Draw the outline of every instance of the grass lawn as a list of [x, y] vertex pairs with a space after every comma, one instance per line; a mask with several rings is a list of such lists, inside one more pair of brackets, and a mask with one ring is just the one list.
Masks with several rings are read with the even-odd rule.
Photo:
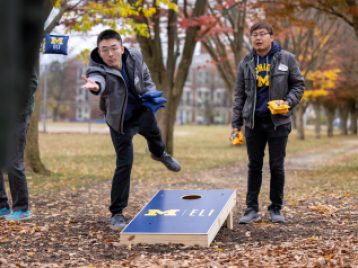
[[[40, 148], [43, 161], [47, 168], [52, 171], [52, 176], [41, 176], [29, 173], [32, 194], [36, 194], [51, 190], [73, 189], [87, 185], [95, 181], [109, 180], [112, 176], [115, 164], [115, 155], [109, 134], [40, 134]], [[135, 159], [131, 178], [138, 180], [171, 179], [205, 170], [234, 165], [238, 163], [246, 163], [246, 146], [232, 146], [228, 140], [230, 126], [176, 126], [175, 133], [175, 156], [181, 163], [184, 169], [179, 174], [164, 172], [161, 164], [151, 160], [145, 139], [138, 134], [134, 139]], [[298, 183], [298, 188], [302, 190], [315, 188], [311, 185], [322, 185], [327, 188], [339, 185], [341, 190], [357, 189], [358, 151], [354, 154], [344, 155], [334, 163], [324, 163], [325, 168], [308, 172], [300, 172], [300, 176], [305, 177], [313, 175], [320, 179]], [[311, 155], [317, 153], [323, 153], [333, 148], [339, 147], [344, 141], [357, 139], [352, 136], [336, 136], [332, 138], [323, 137], [315, 140], [312, 133], [308, 132], [305, 140], [297, 140], [294, 130], [290, 136], [287, 152], [287, 157]]]

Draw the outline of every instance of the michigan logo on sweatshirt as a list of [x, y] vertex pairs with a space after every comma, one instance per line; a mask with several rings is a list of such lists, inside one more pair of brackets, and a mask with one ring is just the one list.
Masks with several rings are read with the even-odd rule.
[[258, 64], [256, 68], [257, 82], [257, 87], [259, 88], [267, 86], [268, 87], [270, 83], [269, 77], [270, 65], [272, 64], [261, 63], [259, 64]]

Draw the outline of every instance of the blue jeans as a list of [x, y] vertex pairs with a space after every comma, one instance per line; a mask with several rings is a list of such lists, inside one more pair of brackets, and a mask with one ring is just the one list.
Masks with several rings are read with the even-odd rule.
[[262, 183], [262, 171], [265, 147], [268, 143], [269, 155], [269, 162], [271, 178], [270, 183], [270, 198], [271, 204], [269, 208], [281, 209], [283, 204], [284, 186], [285, 182], [284, 161], [286, 153], [286, 147], [289, 133], [291, 132], [291, 123], [279, 126], [275, 129], [271, 119], [271, 117], [262, 117], [264, 118], [255, 117], [255, 129], [245, 128], [245, 136], [249, 161], [248, 168], [248, 182], [246, 200], [247, 207], [254, 208], [257, 212], [259, 209], [259, 205], [258, 198]]
[[111, 200], [111, 204], [109, 208], [112, 214], [112, 215], [122, 213], [122, 210], [128, 205], [128, 201], [130, 189], [130, 178], [133, 161], [133, 145], [132, 140], [134, 135], [138, 133], [145, 137], [150, 152], [159, 158], [163, 153], [165, 149], [165, 145], [162, 139], [154, 114], [149, 109], [143, 108], [135, 113], [131, 120], [124, 123], [124, 134], [121, 134], [110, 128], [111, 137], [116, 153], [116, 168], [112, 179]]
[[[25, 172], [24, 155], [25, 148], [26, 142], [26, 136], [27, 130], [29, 125], [30, 115], [25, 115], [27, 116], [22, 116], [16, 124], [13, 131], [13, 142], [9, 151], [10, 155], [9, 162], [5, 171], [8, 174], [9, 186], [12, 199], [12, 211], [23, 210], [27, 210], [29, 207], [29, 199], [27, 183]], [[0, 208], [9, 208], [8, 198], [5, 189], [4, 176], [3, 171], [0, 171]]]

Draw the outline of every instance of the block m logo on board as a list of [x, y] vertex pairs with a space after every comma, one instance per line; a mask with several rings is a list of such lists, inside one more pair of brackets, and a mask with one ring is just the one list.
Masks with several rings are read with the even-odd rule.
[[163, 211], [158, 209], [149, 209], [147, 213], [143, 216], [155, 216], [159, 215], [170, 216], [177, 216], [177, 212], [181, 211], [178, 209], [172, 209]]

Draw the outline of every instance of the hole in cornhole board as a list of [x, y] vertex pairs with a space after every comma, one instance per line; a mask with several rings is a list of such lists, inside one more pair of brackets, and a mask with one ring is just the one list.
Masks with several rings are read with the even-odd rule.
[[194, 194], [190, 195], [185, 195], [181, 197], [182, 199], [187, 200], [196, 200], [202, 198], [202, 197], [201, 195], [197, 195]]

